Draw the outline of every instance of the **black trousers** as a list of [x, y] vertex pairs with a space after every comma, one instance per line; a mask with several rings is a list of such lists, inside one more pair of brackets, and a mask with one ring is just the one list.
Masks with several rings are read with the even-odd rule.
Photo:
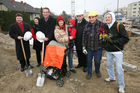
[[37, 49], [36, 50], [36, 56], [38, 65], [41, 65], [41, 50]]
[[19, 60], [20, 64], [21, 64], [21, 68], [25, 68], [25, 66], [27, 61], [27, 66], [31, 65], [30, 64], [30, 62], [28, 58], [26, 62], [25, 61], [24, 59], [21, 60]]
[[66, 56], [66, 51], [65, 49], [65, 53], [62, 66], [61, 69], [62, 69], [62, 73], [67, 73], [67, 69]]
[[82, 51], [83, 50], [76, 50], [78, 57], [78, 65], [85, 67], [87, 67], [88, 62], [87, 58], [87, 54], [86, 56]]

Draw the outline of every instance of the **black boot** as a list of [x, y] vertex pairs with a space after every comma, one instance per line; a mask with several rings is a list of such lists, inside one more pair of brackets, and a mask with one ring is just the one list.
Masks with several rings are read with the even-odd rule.
[[79, 63], [75, 68], [79, 68], [82, 67]]
[[88, 70], [88, 68], [87, 67], [83, 67], [83, 72], [87, 72]]
[[20, 68], [20, 71], [23, 72], [24, 72], [25, 69], [24, 68]]

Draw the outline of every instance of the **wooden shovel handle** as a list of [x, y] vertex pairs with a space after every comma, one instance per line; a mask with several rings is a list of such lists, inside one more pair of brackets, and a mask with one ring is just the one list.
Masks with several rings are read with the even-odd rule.
[[43, 58], [44, 60], [44, 42], [43, 40], [42, 49], [42, 56], [41, 61], [44, 66], [43, 62], [44, 64]]
[[24, 47], [22, 38], [21, 40], [20, 40], [23, 53], [25, 61], [26, 61], [26, 56]]

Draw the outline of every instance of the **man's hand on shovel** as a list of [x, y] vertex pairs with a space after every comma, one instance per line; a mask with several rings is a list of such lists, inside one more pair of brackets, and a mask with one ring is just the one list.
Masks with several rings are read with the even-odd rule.
[[21, 36], [16, 37], [20, 40], [24, 38]]
[[41, 40], [45, 41], [48, 41], [49, 39], [46, 37]]

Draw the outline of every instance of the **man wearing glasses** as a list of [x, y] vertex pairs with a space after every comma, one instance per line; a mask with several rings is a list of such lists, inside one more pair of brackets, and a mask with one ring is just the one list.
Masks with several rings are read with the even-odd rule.
[[56, 19], [55, 19], [51, 16], [50, 15], [51, 13], [49, 8], [46, 7], [42, 9], [42, 12], [43, 16], [39, 21], [39, 30], [40, 30], [45, 34], [45, 38], [43, 38], [44, 43], [45, 41], [45, 45], [44, 52], [46, 48], [46, 46], [50, 41], [54, 39], [54, 31], [56, 24]]
[[84, 18], [83, 11], [82, 10], [78, 10], [77, 12], [76, 10], [76, 25], [75, 26], [77, 31], [76, 34], [75, 42], [76, 50], [78, 57], [78, 65], [75, 67], [78, 68], [83, 67], [83, 72], [87, 72], [87, 60], [86, 56], [82, 51], [82, 37], [84, 28], [87, 23], [87, 22]]
[[100, 68], [100, 64], [102, 56], [102, 40], [101, 40], [98, 32], [99, 30], [99, 28], [105, 29], [105, 25], [97, 19], [98, 17], [98, 16], [97, 12], [93, 10], [94, 11], [92, 11], [88, 14], [89, 20], [89, 21], [86, 25], [83, 32], [83, 42], [82, 40], [83, 48], [83, 53], [86, 54], [87, 54], [88, 58], [88, 73], [86, 77], [86, 79], [91, 79], [92, 75], [92, 60], [94, 56], [94, 63], [95, 69], [95, 73], [98, 78], [101, 77]]

